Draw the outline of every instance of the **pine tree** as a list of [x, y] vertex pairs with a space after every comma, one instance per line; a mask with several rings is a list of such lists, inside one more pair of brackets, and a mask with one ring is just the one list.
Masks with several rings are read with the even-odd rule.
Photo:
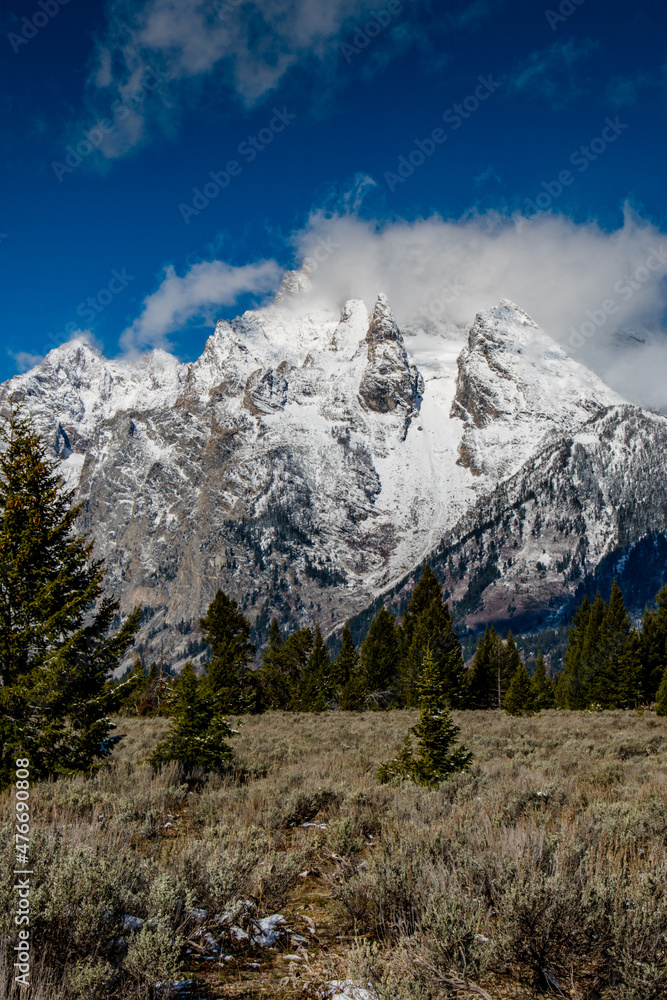
[[267, 645], [262, 654], [262, 665], [260, 669], [260, 679], [263, 703], [270, 709], [285, 709], [290, 701], [290, 678], [286, 675], [283, 637], [277, 620], [274, 616], [270, 623]]
[[330, 660], [318, 621], [315, 632], [312, 649], [308, 658], [303, 676], [301, 692], [301, 711], [307, 711], [320, 712], [325, 711], [333, 693], [330, 677]]
[[655, 710], [657, 715], [662, 717], [667, 716], [667, 665], [664, 671], [663, 676], [656, 695], [655, 706]]
[[150, 758], [151, 763], [156, 767], [168, 762], [177, 762], [187, 776], [197, 770], [223, 772], [232, 760], [232, 751], [226, 740], [233, 732], [222, 714], [221, 695], [211, 696], [211, 688], [197, 677], [192, 662], [187, 662], [176, 686], [176, 701], [173, 718], [165, 738], [158, 744]]
[[487, 626], [483, 636], [479, 639], [474, 659], [467, 678], [465, 701], [465, 707], [472, 709], [488, 709], [494, 707], [497, 703], [497, 661], [499, 654], [498, 646], [500, 641], [493, 627]]
[[538, 709], [530, 677], [523, 663], [519, 660], [503, 702], [503, 706], [507, 714], [512, 716], [531, 715]]
[[556, 696], [559, 707], [569, 709], [584, 709], [588, 703], [588, 699], [586, 687], [586, 673], [583, 660], [583, 651], [584, 639], [591, 615], [592, 607], [586, 594], [581, 604], [573, 616], [572, 625], [568, 634], [568, 644], [566, 650], [564, 668], [559, 677], [556, 687]]
[[[378, 773], [380, 781], [385, 782], [394, 777], [406, 777], [419, 784], [436, 788], [452, 774], [467, 769], [473, 756], [463, 746], [455, 747], [461, 729], [453, 723], [449, 710], [445, 704], [446, 688], [441, 671], [427, 646], [418, 684], [420, 712], [420, 722], [411, 729], [397, 758], [380, 766]], [[411, 734], [417, 737], [416, 757], [412, 750]]]
[[431, 567], [427, 563], [423, 568], [419, 580], [414, 589], [406, 611], [403, 617], [401, 626], [406, 648], [410, 647], [413, 638], [414, 630], [421, 614], [431, 607], [434, 601], [442, 602], [442, 587]]
[[452, 707], [459, 707], [464, 696], [465, 676], [461, 645], [453, 627], [453, 621], [448, 605], [443, 602], [441, 585], [430, 567], [425, 565], [421, 577], [414, 590], [401, 624], [403, 654], [401, 668], [401, 682], [403, 703], [410, 707], [418, 705], [418, 681], [426, 649], [429, 645], [433, 656], [441, 665], [443, 676], [447, 678], [447, 701]]
[[332, 666], [331, 674], [334, 690], [337, 695], [340, 710], [348, 710], [356, 708], [359, 699], [355, 687], [356, 672], [359, 661], [359, 655], [355, 647], [351, 631], [347, 625], [343, 628], [341, 649], [338, 656]]
[[29, 757], [32, 778], [91, 771], [107, 755], [119, 737], [110, 737], [109, 713], [117, 706], [114, 686], [106, 682], [110, 671], [131, 645], [139, 624], [140, 610], [136, 609], [116, 632], [112, 631], [120, 603], [103, 595], [104, 563], [92, 559], [93, 544], [75, 533], [76, 521], [81, 509], [57, 472], [58, 463], [47, 459], [45, 447], [29, 422], [14, 409], [2, 434], [6, 446], [0, 457], [0, 787], [7, 784], [15, 757]]
[[496, 665], [497, 689], [498, 695], [497, 708], [503, 708], [505, 697], [514, 676], [522, 665], [521, 658], [512, 633], [510, 630], [501, 654], [497, 656]]
[[605, 607], [598, 633], [597, 649], [586, 665], [588, 669], [588, 696], [591, 703], [606, 709], [635, 705], [638, 699], [639, 675], [639, 644], [618, 583], [614, 579], [609, 602]]
[[649, 703], [654, 702], [667, 662], [667, 585], [658, 594], [656, 598], [656, 609], [646, 609], [642, 622], [641, 639], [641, 660], [640, 675], [641, 693], [643, 700]]
[[239, 609], [236, 601], [219, 589], [204, 616], [200, 621], [203, 639], [211, 645], [212, 657], [208, 665], [208, 686], [215, 695], [222, 710], [229, 712], [243, 712], [249, 709], [249, 675], [248, 666], [255, 653], [255, 648], [250, 639], [251, 625]]
[[541, 651], [538, 651], [534, 672], [531, 681], [531, 686], [535, 705], [538, 710], [543, 710], [555, 708], [556, 704], [555, 687], [553, 680], [546, 672], [546, 665], [543, 657]]
[[360, 654], [359, 674], [361, 689], [366, 699], [378, 706], [391, 696], [397, 684], [401, 655], [400, 633], [396, 625], [394, 615], [381, 607], [370, 626], [368, 634], [361, 647]]

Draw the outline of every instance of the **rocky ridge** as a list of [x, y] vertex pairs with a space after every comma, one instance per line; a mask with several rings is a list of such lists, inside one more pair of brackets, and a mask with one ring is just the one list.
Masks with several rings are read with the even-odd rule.
[[[516, 540], [506, 515], [532, 490], [544, 524], [581, 504], [582, 483], [598, 483], [600, 517], [613, 518], [616, 482], [639, 462], [662, 477], [657, 447], [638, 454], [632, 434], [662, 437], [660, 420], [626, 404], [589, 371], [571, 359], [515, 305], [507, 301], [478, 315], [467, 337], [400, 330], [383, 294], [370, 312], [361, 300], [346, 301], [338, 313], [310, 301], [307, 277], [291, 273], [272, 305], [217, 324], [199, 359], [187, 365], [159, 350], [135, 360], [109, 359], [79, 340], [53, 350], [37, 367], [1, 386], [0, 404], [5, 410], [10, 398], [25, 404], [84, 505], [83, 524], [109, 565], [109, 584], [127, 611], [140, 601], [145, 609], [140, 643], [151, 656], [162, 641], [178, 661], [201, 650], [196, 622], [219, 586], [241, 599], [261, 638], [273, 613], [286, 624], [320, 622], [332, 631], [430, 554], [463, 546], [465, 533], [496, 519], [498, 533]], [[587, 514], [582, 523], [589, 540], [585, 566], [592, 566], [623, 533]], [[567, 459], [561, 469], [565, 499], [539, 471], [565, 450], [591, 461]], [[602, 444], [588, 447], [586, 441], [606, 441], [615, 420], [618, 446], [613, 476]], [[653, 508], [645, 520], [630, 509], [633, 537], [660, 521]], [[545, 571], [526, 553], [527, 587]], [[459, 571], [457, 601], [472, 581]], [[474, 625], [487, 606], [485, 597], [468, 619]], [[520, 580], [518, 567], [506, 578], [510, 590]], [[552, 571], [568, 557], [553, 551]], [[573, 573], [574, 555], [558, 573]], [[548, 598], [560, 599], [554, 584]]]

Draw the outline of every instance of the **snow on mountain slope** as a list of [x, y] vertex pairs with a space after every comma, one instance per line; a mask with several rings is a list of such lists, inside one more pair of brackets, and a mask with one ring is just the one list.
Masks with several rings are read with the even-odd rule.
[[271, 614], [288, 621], [336, 626], [419, 562], [501, 480], [516, 471], [555, 433], [574, 430], [619, 399], [590, 373], [572, 360], [517, 307], [508, 302], [478, 315], [466, 345], [450, 335], [402, 335], [382, 294], [369, 314], [364, 302], [348, 301], [339, 313], [311, 304], [305, 275], [291, 273], [271, 305], [217, 325], [198, 361], [185, 365], [161, 351], [134, 360], [108, 360], [86, 344], [74, 342], [52, 351], [40, 365], [1, 387], [0, 405], [22, 400], [85, 503], [83, 522], [110, 566], [109, 581], [126, 610], [142, 601], [147, 613], [141, 641], [148, 645], [168, 626], [178, 655], [191, 651], [197, 635], [192, 626], [220, 586], [244, 602], [261, 635]]
[[459, 460], [475, 474], [501, 479], [517, 471], [539, 443], [550, 434], [573, 430], [604, 408], [626, 402], [591, 372], [572, 359], [521, 310], [509, 300], [503, 300], [498, 307], [478, 314], [469, 334], [468, 344], [459, 357], [459, 370], [452, 412], [464, 421], [464, 431]]

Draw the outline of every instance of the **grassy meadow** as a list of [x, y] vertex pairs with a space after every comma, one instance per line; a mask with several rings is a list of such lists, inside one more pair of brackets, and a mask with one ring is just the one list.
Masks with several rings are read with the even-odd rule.
[[[156, 774], [143, 762], [165, 730], [166, 719], [116, 719], [125, 736], [108, 766], [88, 781], [80, 777], [36, 785], [32, 793], [33, 985], [29, 994], [12, 990], [13, 930], [11, 794], [1, 796], [0, 848], [4, 873], [0, 890], [0, 1000], [189, 996], [207, 998], [320, 998], [328, 981], [347, 979], [369, 985], [380, 1000], [431, 1000], [442, 997], [520, 998], [547, 995], [593, 1000], [663, 1000], [667, 995], [667, 720], [648, 712], [545, 712], [532, 718], [511, 718], [500, 712], [457, 712], [462, 740], [475, 755], [471, 769], [434, 791], [409, 784], [380, 785], [374, 776], [380, 762], [396, 753], [416, 711], [310, 714], [270, 713], [237, 721], [234, 774], [185, 783], [171, 765]], [[190, 991], [173, 992], [172, 982], [193, 979]], [[263, 920], [281, 913], [285, 922]]]

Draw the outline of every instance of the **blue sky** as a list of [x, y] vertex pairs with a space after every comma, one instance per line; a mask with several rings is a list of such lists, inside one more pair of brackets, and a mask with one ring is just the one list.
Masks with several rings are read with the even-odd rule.
[[[346, 230], [330, 294], [372, 294], [374, 281], [387, 283], [410, 253], [415, 279], [428, 270], [434, 281], [447, 281], [459, 240], [488, 276], [509, 255], [516, 271], [501, 272], [509, 295], [531, 274], [523, 303], [570, 341], [607, 289], [650, 256], [667, 224], [662, 149], [667, 106], [667, 45], [658, 0], [633, 5], [607, 0], [563, 0], [550, 6], [524, 0], [474, 0], [446, 4], [414, 0], [58, 0], [10, 3], [3, 16], [0, 272], [4, 289], [0, 378], [7, 378], [77, 330], [88, 330], [110, 357], [122, 350], [166, 345], [185, 360], [199, 354], [215, 316], [229, 316], [265, 298], [279, 282], [282, 269], [300, 265], [321, 239]], [[649, 336], [651, 351], [662, 351], [664, 337], [664, 268], [633, 295], [621, 322], [579, 350], [613, 381], [619, 364], [601, 357], [616, 336]], [[497, 293], [481, 278], [453, 318], [466, 320], [476, 293], [480, 300]], [[578, 288], [562, 316], [563, 288], [575, 260]], [[372, 255], [376, 268], [354, 287], [359, 253]], [[644, 354], [635, 379], [651, 403]], [[552, 267], [540, 300], [524, 302]], [[396, 292], [405, 314], [415, 305]], [[518, 212], [529, 219], [516, 231]]]

